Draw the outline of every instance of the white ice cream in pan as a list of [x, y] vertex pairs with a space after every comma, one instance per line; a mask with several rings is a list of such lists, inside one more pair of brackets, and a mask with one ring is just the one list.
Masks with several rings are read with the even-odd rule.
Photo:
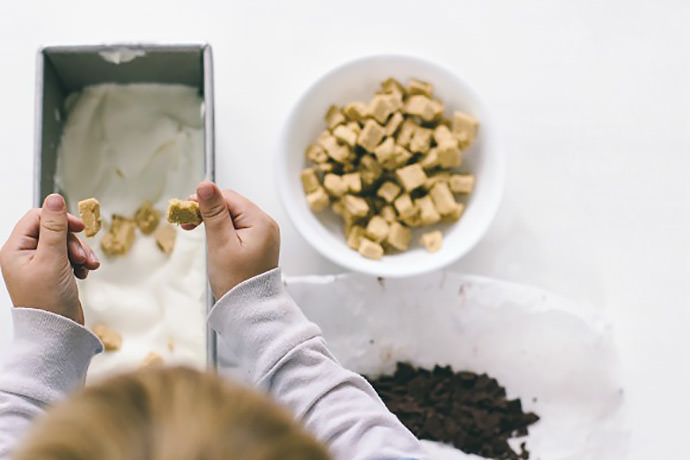
[[121, 350], [102, 353], [93, 360], [88, 378], [92, 379], [139, 367], [150, 352], [158, 353], [167, 364], [188, 364], [202, 369], [206, 362], [205, 316], [206, 306], [206, 278], [203, 227], [190, 232], [178, 229], [175, 247], [171, 255], [164, 254], [157, 246], [154, 237], [137, 231], [135, 243], [125, 256], [107, 257], [100, 248], [100, 241], [113, 213], [131, 217], [146, 199], [161, 213], [161, 225], [165, 224], [165, 212], [169, 198], [186, 198], [204, 176], [203, 102], [195, 88], [178, 85], [146, 84], [121, 85], [107, 84], [88, 87], [68, 98], [66, 103], [68, 116], [59, 148], [55, 182], [69, 203], [70, 212], [77, 214], [78, 200], [94, 197], [100, 201], [104, 227], [96, 236], [87, 240], [101, 261], [101, 267], [78, 285], [88, 327], [104, 324], [120, 333], [123, 339]]

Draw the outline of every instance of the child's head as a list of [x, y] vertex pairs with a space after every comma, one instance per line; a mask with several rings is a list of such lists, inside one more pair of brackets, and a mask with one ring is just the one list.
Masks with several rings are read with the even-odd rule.
[[16, 460], [268, 460], [330, 460], [325, 448], [309, 435], [285, 412], [265, 397], [243, 388], [231, 385], [215, 375], [184, 368], [156, 368], [119, 376], [89, 387], [49, 411], [39, 419], [15, 455]]

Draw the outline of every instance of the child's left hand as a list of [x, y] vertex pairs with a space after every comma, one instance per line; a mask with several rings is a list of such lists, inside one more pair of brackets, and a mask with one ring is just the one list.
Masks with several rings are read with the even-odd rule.
[[5, 282], [14, 306], [42, 309], [64, 316], [84, 325], [84, 319], [75, 278], [85, 279], [89, 271], [97, 269], [100, 264], [92, 250], [78, 239], [74, 233], [82, 231], [84, 227], [82, 221], [67, 213], [64, 199], [59, 194], [52, 194], [46, 198], [42, 209], [32, 209], [18, 222], [8, 240], [0, 251], [0, 265]]

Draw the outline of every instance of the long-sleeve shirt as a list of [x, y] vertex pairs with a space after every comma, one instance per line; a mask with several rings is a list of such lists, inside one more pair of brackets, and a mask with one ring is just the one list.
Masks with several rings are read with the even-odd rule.
[[[248, 379], [290, 410], [315, 437], [327, 445], [336, 460], [426, 459], [420, 443], [386, 408], [370, 385], [360, 376], [343, 368], [330, 353], [318, 327], [307, 319], [284, 289], [279, 268], [244, 282], [232, 289], [216, 303], [209, 316], [209, 325], [220, 335], [218, 355], [233, 356]], [[0, 459], [10, 458], [11, 452], [35, 417], [82, 385], [92, 357], [102, 351], [102, 345], [96, 336], [87, 329], [68, 319], [42, 310], [15, 307], [13, 311], [14, 335], [11, 354], [0, 375]]]

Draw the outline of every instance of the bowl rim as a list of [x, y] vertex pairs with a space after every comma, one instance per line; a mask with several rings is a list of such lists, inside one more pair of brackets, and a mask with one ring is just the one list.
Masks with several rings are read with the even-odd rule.
[[[322, 256], [339, 266], [351, 271], [375, 276], [395, 278], [409, 277], [423, 274], [442, 269], [457, 261], [473, 249], [485, 235], [496, 216], [500, 207], [505, 189], [506, 161], [500, 138], [500, 131], [484, 100], [468, 82], [445, 66], [429, 59], [402, 53], [380, 53], [365, 55], [343, 61], [310, 81], [293, 103], [284, 121], [279, 138], [279, 145], [276, 151], [276, 166], [274, 173], [282, 206], [300, 235]], [[418, 63], [424, 66], [432, 68], [448, 75], [467, 91], [482, 109], [484, 123], [491, 126], [494, 159], [495, 163], [494, 171], [495, 183], [492, 187], [494, 196], [493, 209], [489, 210], [485, 219], [480, 222], [474, 235], [467, 240], [464, 249], [456, 252], [444, 251], [437, 253], [433, 263], [419, 265], [407, 264], [392, 265], [378, 261], [374, 264], [356, 264], [338, 257], [319, 240], [313, 239], [305, 224], [294, 217], [293, 206], [288, 196], [290, 188], [287, 175], [283, 172], [289, 170], [288, 153], [285, 148], [291, 133], [289, 128], [298, 112], [313, 90], [319, 83], [337, 74], [351, 66], [378, 60], [405, 60]]]

